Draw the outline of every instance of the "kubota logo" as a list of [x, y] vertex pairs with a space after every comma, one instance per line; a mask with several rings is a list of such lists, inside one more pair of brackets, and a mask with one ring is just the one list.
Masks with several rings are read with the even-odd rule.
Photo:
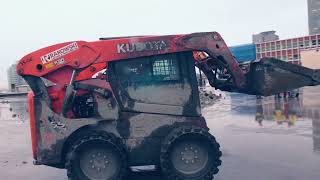
[[153, 51], [164, 50], [169, 49], [169, 47], [165, 41], [161, 40], [159, 41], [153, 41], [141, 42], [129, 43], [117, 44], [117, 52], [120, 53], [141, 52], [142, 51]]

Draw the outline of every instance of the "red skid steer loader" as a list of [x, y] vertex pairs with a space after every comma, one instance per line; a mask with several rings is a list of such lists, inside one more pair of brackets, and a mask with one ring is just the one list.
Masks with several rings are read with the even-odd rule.
[[179, 35], [103, 38], [94, 42], [77, 41], [58, 44], [41, 49], [25, 56], [18, 63], [17, 72], [30, 86], [33, 92], [29, 94], [30, 121], [34, 164], [67, 169], [67, 175], [72, 180], [118, 180], [125, 176], [130, 166], [157, 165], [167, 178], [177, 180], [210, 180], [219, 170], [221, 153], [219, 144], [209, 132], [205, 119], [201, 114], [195, 66], [199, 68], [207, 77], [211, 86], [226, 91], [266, 96], [305, 86], [319, 85], [320, 79], [320, 72], [271, 58], [267, 58], [250, 63], [245, 70], [240, 67], [220, 35], [214, 32]]

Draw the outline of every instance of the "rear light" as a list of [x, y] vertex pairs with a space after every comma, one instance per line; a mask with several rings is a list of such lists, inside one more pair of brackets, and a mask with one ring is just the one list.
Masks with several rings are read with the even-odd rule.
[[34, 100], [34, 96], [33, 92], [29, 92], [28, 95], [29, 109], [30, 125], [31, 135], [32, 145], [32, 149], [33, 157], [36, 161], [37, 157], [37, 149], [36, 132], [36, 126], [35, 117]]

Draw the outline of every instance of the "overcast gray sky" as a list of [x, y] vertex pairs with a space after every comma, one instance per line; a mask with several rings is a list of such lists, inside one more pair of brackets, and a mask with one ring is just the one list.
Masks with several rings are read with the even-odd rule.
[[224, 38], [228, 45], [234, 45], [251, 42], [251, 37], [253, 33], [257, 33], [268, 30], [276, 30], [282, 39], [292, 37], [300, 36], [308, 34], [307, 13], [307, 0], [56, 0], [52, 1], [40, 0], [0, 0], [0, 74], [0, 88], [7, 87], [7, 67], [28, 53], [43, 47], [62, 42], [76, 40], [82, 40], [89, 41], [96, 40], [100, 37], [136, 35], [154, 35], [188, 33], [206, 31], [218, 31]]

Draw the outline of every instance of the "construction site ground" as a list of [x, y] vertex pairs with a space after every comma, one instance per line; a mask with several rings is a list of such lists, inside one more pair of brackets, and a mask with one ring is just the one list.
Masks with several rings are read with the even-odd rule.
[[[320, 94], [319, 87], [308, 88], [301, 89], [299, 98], [281, 98], [269, 97], [260, 99], [254, 96], [230, 93], [221, 95], [219, 98], [215, 97], [211, 98], [214, 103], [204, 102], [203, 115], [206, 119], [211, 132], [217, 139], [221, 145], [223, 154], [222, 159], [222, 165], [218, 174], [214, 179], [221, 180], [317, 180], [320, 178], [320, 119], [319, 115], [320, 111], [320, 104], [319, 100]], [[44, 166], [34, 166], [32, 163], [31, 141], [30, 136], [26, 97], [0, 98], [0, 179], [15, 180], [35, 179], [40, 180], [66, 180], [66, 171]], [[159, 173], [151, 171], [151, 172], [139, 172], [131, 173], [127, 180], [162, 180], [163, 178]], [[143, 168], [139, 168], [135, 171], [144, 170]]]

